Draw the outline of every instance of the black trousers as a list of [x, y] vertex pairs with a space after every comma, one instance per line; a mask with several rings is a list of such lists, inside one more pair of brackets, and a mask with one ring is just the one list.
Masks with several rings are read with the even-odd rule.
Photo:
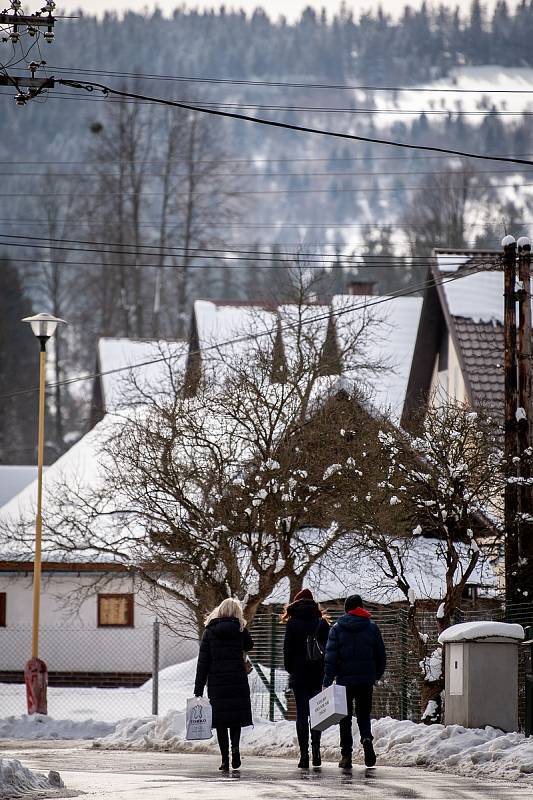
[[[298, 740], [302, 750], [308, 749], [310, 724], [310, 711], [309, 700], [321, 691], [321, 686], [317, 687], [300, 686], [293, 689], [296, 707], [296, 724]], [[320, 743], [321, 732], [317, 731], [311, 731], [313, 742]]]
[[372, 739], [370, 718], [371, 714], [373, 693], [373, 685], [348, 685], [346, 688], [348, 716], [339, 722], [341, 754], [344, 756], [351, 756], [353, 748], [352, 721], [355, 706], [355, 713], [359, 729], [361, 741], [366, 738]]
[[216, 730], [219, 747], [222, 757], [227, 759], [229, 756], [229, 745], [231, 739], [231, 744], [232, 750], [239, 750], [241, 731], [241, 727], [233, 726], [229, 728], [229, 737], [228, 734], [228, 728], [224, 727], [217, 727]]

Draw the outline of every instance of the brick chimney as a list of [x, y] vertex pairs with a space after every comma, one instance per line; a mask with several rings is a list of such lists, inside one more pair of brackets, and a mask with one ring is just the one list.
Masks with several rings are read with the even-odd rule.
[[355, 296], [367, 296], [375, 294], [375, 282], [363, 279], [351, 279], [347, 285], [347, 294]]

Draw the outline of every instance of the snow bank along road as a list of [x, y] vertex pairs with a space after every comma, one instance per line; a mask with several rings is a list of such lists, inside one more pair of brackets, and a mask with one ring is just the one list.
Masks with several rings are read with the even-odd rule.
[[37, 742], [21, 748], [19, 743], [3, 741], [0, 745], [1, 756], [20, 759], [25, 766], [40, 772], [51, 769], [59, 770], [69, 790], [82, 792], [87, 800], [177, 800], [193, 797], [202, 800], [315, 800], [326, 798], [333, 800], [382, 800], [511, 800], [533, 800], [533, 788], [529, 787], [440, 774], [409, 768], [383, 767], [370, 771], [361, 766], [355, 766], [352, 772], [343, 772], [332, 762], [326, 763], [321, 770], [299, 771], [291, 759], [247, 757], [241, 770], [223, 778], [218, 771], [219, 757], [209, 754], [181, 754], [173, 753], [102, 751], [89, 749], [86, 743], [69, 743], [62, 747], [55, 742]]

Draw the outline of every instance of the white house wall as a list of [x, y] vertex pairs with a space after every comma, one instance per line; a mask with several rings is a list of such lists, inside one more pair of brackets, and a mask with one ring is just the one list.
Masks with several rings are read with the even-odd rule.
[[460, 402], [468, 402], [468, 397], [460, 362], [452, 337], [448, 333], [448, 369], [440, 371], [438, 369], [439, 358], [437, 354], [434, 365], [430, 391], [430, 396], [434, 405], [443, 404], [450, 399]]
[[[43, 575], [40, 630], [40, 655], [46, 662], [50, 672], [147, 673], [152, 671], [154, 610], [146, 607], [141, 593], [129, 576], [114, 577], [98, 590], [102, 593], [134, 593], [134, 626], [126, 628], [97, 628], [97, 594], [86, 597], [78, 607], [68, 597], [73, 593], [78, 596], [94, 586], [95, 574], [49, 573]], [[31, 654], [32, 596], [32, 573], [0, 573], [0, 592], [6, 592], [6, 628], [0, 628], [0, 671], [20, 671]], [[160, 625], [160, 668], [188, 660], [197, 653], [197, 643], [191, 638], [185, 638]]]

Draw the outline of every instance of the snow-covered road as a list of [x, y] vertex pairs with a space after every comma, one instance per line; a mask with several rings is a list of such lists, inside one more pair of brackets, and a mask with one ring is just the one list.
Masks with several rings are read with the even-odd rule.
[[326, 763], [321, 770], [299, 771], [291, 759], [246, 757], [240, 772], [222, 778], [217, 770], [218, 758], [212, 755], [138, 752], [97, 751], [70, 744], [63, 748], [41, 742], [30, 746], [1, 752], [4, 756], [17, 757], [33, 770], [60, 769], [68, 789], [84, 792], [87, 800], [157, 800], [180, 800], [192, 797], [202, 800], [281, 800], [330, 798], [334, 800], [371, 800], [401, 798], [419, 800], [533, 800], [533, 788], [441, 774], [408, 768], [384, 767], [369, 771], [358, 765], [350, 772], [341, 772], [333, 761]]

